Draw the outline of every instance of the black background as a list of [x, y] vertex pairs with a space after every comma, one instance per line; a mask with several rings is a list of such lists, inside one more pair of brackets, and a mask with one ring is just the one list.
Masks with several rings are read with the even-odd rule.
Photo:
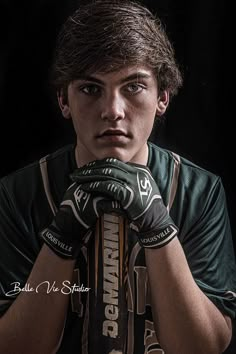
[[[233, 124], [234, 100], [231, 82], [233, 78], [233, 38], [232, 9], [229, 1], [205, 0], [191, 1], [175, 0], [143, 1], [151, 10], [156, 12], [165, 24], [167, 32], [176, 50], [176, 56], [184, 76], [184, 85], [179, 94], [171, 103], [167, 113], [165, 123], [157, 125], [152, 136], [152, 140], [190, 159], [201, 166], [221, 176], [226, 192], [233, 234], [234, 246], [236, 250], [235, 198], [236, 194], [234, 164], [234, 133]], [[70, 123], [62, 118], [53, 103], [48, 83], [49, 73], [56, 36], [65, 18], [81, 3], [87, 1], [59, 0], [42, 0], [34, 1], [0, 0], [0, 136], [0, 176], [3, 176], [37, 159], [74, 139], [74, 135]]]
[[[184, 85], [179, 94], [171, 103], [167, 113], [165, 123], [157, 126], [152, 137], [154, 141], [179, 153], [205, 168], [221, 176], [226, 190], [232, 224], [234, 223], [235, 201], [235, 180], [233, 147], [234, 139], [233, 119], [234, 111], [234, 99], [231, 84], [233, 73], [233, 47], [231, 9], [228, 1], [200, 0], [196, 2], [168, 0], [149, 1], [142, 2], [158, 14], [165, 24], [167, 32], [176, 50], [176, 56], [184, 76]], [[34, 1], [0, 0], [0, 111], [1, 115], [0, 136], [0, 177], [8, 173], [70, 141], [74, 136], [70, 122], [64, 120], [52, 101], [48, 80], [56, 36], [65, 18], [81, 3], [87, 1], [63, 0], [42, 0]], [[232, 225], [234, 233], [236, 227]]]

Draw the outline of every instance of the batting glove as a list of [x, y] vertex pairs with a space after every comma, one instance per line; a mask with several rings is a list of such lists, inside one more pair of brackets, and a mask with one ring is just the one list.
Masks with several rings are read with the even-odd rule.
[[171, 218], [163, 202], [157, 185], [151, 174], [150, 170], [146, 166], [130, 163], [125, 163], [113, 158], [107, 158], [102, 160], [94, 161], [83, 167], [78, 169], [72, 174], [71, 178], [78, 183], [83, 183], [82, 190], [93, 192], [98, 195], [113, 199], [119, 202], [122, 208], [130, 221], [130, 227], [137, 231], [139, 240], [143, 247], [154, 248], [163, 247], [173, 239], [178, 234], [178, 229]]
[[92, 232], [92, 227], [95, 226], [97, 219], [103, 212], [103, 206], [108, 208], [111, 202], [103, 196], [95, 196], [83, 190], [78, 183], [74, 182], [67, 190], [61, 203], [59, 209], [52, 222], [47, 228], [40, 232], [40, 235], [43, 239], [54, 252], [63, 258], [69, 258], [73, 259], [76, 258], [81, 246], [87, 243]]

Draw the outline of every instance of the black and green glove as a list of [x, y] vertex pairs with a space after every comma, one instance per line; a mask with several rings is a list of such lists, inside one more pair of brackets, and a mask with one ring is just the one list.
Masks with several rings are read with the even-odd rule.
[[53, 251], [63, 258], [69, 258], [73, 259], [76, 258], [81, 246], [87, 243], [91, 235], [93, 226], [95, 226], [97, 219], [103, 212], [103, 206], [109, 208], [109, 205], [113, 202], [102, 196], [96, 196], [84, 191], [78, 183], [74, 182], [67, 190], [61, 203], [58, 211], [53, 219], [52, 223], [46, 228], [40, 232], [40, 235]]
[[120, 203], [121, 209], [125, 212], [130, 222], [130, 227], [137, 231], [140, 242], [144, 247], [154, 248], [158, 248], [163, 246], [170, 242], [178, 233], [178, 229], [171, 218], [163, 202], [158, 188], [152, 176], [150, 171], [146, 166], [130, 163], [125, 163], [113, 158], [106, 158], [106, 159], [94, 161], [85, 166], [74, 171], [71, 178], [78, 183], [83, 184], [81, 188], [85, 191], [89, 192], [115, 200]]

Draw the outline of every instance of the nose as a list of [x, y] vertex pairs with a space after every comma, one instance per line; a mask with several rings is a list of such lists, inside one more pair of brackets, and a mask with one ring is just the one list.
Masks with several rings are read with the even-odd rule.
[[125, 109], [124, 100], [119, 93], [109, 93], [111, 94], [107, 94], [107, 96], [103, 98], [102, 102], [101, 117], [104, 120], [119, 120], [124, 119], [125, 115]]

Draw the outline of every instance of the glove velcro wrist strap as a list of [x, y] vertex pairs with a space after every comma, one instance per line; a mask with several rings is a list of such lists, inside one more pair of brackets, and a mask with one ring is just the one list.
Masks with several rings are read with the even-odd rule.
[[140, 233], [138, 234], [141, 245], [146, 248], [160, 248], [164, 246], [170, 242], [178, 233], [178, 229], [174, 224], [170, 224], [156, 231], [154, 231], [147, 233]]
[[77, 256], [79, 249], [78, 245], [73, 244], [69, 242], [59, 234], [53, 230], [49, 229], [51, 228], [47, 228], [40, 232], [41, 239], [42, 238], [47, 245], [58, 255], [62, 258], [71, 259], [75, 259]]

